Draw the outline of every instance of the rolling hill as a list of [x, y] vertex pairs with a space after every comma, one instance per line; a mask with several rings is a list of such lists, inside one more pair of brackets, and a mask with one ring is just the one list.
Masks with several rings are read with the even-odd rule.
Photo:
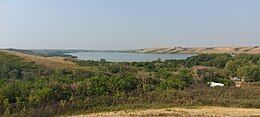
[[157, 53], [161, 54], [166, 53], [170, 54], [173, 53], [189, 53], [193, 54], [204, 53], [230, 53], [234, 54], [239, 53], [258, 54], [260, 54], [260, 47], [258, 46], [248, 46], [244, 47], [179, 47], [161, 48], [146, 48], [133, 51], [136, 53]]

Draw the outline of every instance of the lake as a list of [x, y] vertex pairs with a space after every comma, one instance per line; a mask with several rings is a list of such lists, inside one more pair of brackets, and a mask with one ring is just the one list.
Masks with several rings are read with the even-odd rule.
[[77, 59], [86, 60], [97, 60], [104, 59], [108, 61], [115, 62], [133, 62], [148, 61], [152, 61], [160, 59], [162, 60], [175, 59], [179, 60], [184, 59], [185, 59], [188, 57], [196, 55], [197, 54], [142, 54], [138, 53], [124, 52], [80, 52], [76, 53], [67, 53], [70, 55], [76, 56], [79, 58]]

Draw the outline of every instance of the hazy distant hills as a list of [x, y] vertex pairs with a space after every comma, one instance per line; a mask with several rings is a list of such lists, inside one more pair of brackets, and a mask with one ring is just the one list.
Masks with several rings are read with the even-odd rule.
[[72, 56], [66, 53], [88, 52], [116, 52], [133, 53], [131, 52], [138, 53], [150, 53], [169, 54], [178, 53], [189, 54], [208, 53], [231, 53], [235, 54], [239, 53], [256, 54], [260, 54], [260, 46], [245, 46], [241, 47], [235, 46], [226, 47], [228, 46], [225, 46], [221, 47], [178, 47], [158, 48], [147, 48], [135, 50], [94, 50], [74, 49], [15, 49], [11, 48], [6, 50], [13, 51], [27, 54], [36, 55], [47, 57], [58, 56], [66, 57], [70, 57], [77, 58], [74, 56]]
[[260, 47], [258, 46], [246, 46], [244, 47], [181, 47], [163, 48], [146, 48], [133, 51], [136, 53], [169, 53], [241, 53], [256, 54], [260, 54]]

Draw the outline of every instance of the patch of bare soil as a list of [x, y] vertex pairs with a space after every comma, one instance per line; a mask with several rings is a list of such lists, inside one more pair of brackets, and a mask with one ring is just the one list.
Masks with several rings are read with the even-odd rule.
[[158, 109], [138, 110], [117, 111], [111, 112], [107, 112], [95, 113], [82, 115], [70, 116], [73, 117], [149, 117], [153, 116], [160, 117], [204, 117], [229, 117], [249, 117], [247, 116], [254, 117], [260, 117], [260, 109], [244, 108], [236, 108], [218, 107], [203, 107], [195, 109], [181, 108], [176, 108]]

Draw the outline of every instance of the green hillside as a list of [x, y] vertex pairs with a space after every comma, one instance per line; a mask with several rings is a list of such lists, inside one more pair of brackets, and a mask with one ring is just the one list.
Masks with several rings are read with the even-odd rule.
[[[189, 58], [185, 60], [169, 60], [163, 61], [159, 60], [150, 62], [107, 62], [106, 60], [94, 61], [87, 61], [72, 59], [57, 62], [65, 64], [57, 64], [57, 70], [53, 64], [58, 61], [54, 59], [45, 59], [49, 62], [42, 63], [36, 61], [44, 59], [30, 55], [30, 59], [25, 55], [14, 54], [8, 51], [0, 51], [0, 116], [51, 116], [72, 114], [79, 113], [86, 113], [102, 111], [141, 108], [156, 108], [178, 106], [214, 106], [260, 108], [260, 55], [241, 54], [234, 56], [227, 54], [201, 54]], [[230, 79], [236, 76], [246, 81], [241, 83], [241, 87], [236, 87], [235, 82]], [[226, 85], [223, 87], [217, 87], [211, 88], [206, 84], [209, 82], [218, 82]], [[64, 65], [72, 65], [73, 67], [67, 67]]]

